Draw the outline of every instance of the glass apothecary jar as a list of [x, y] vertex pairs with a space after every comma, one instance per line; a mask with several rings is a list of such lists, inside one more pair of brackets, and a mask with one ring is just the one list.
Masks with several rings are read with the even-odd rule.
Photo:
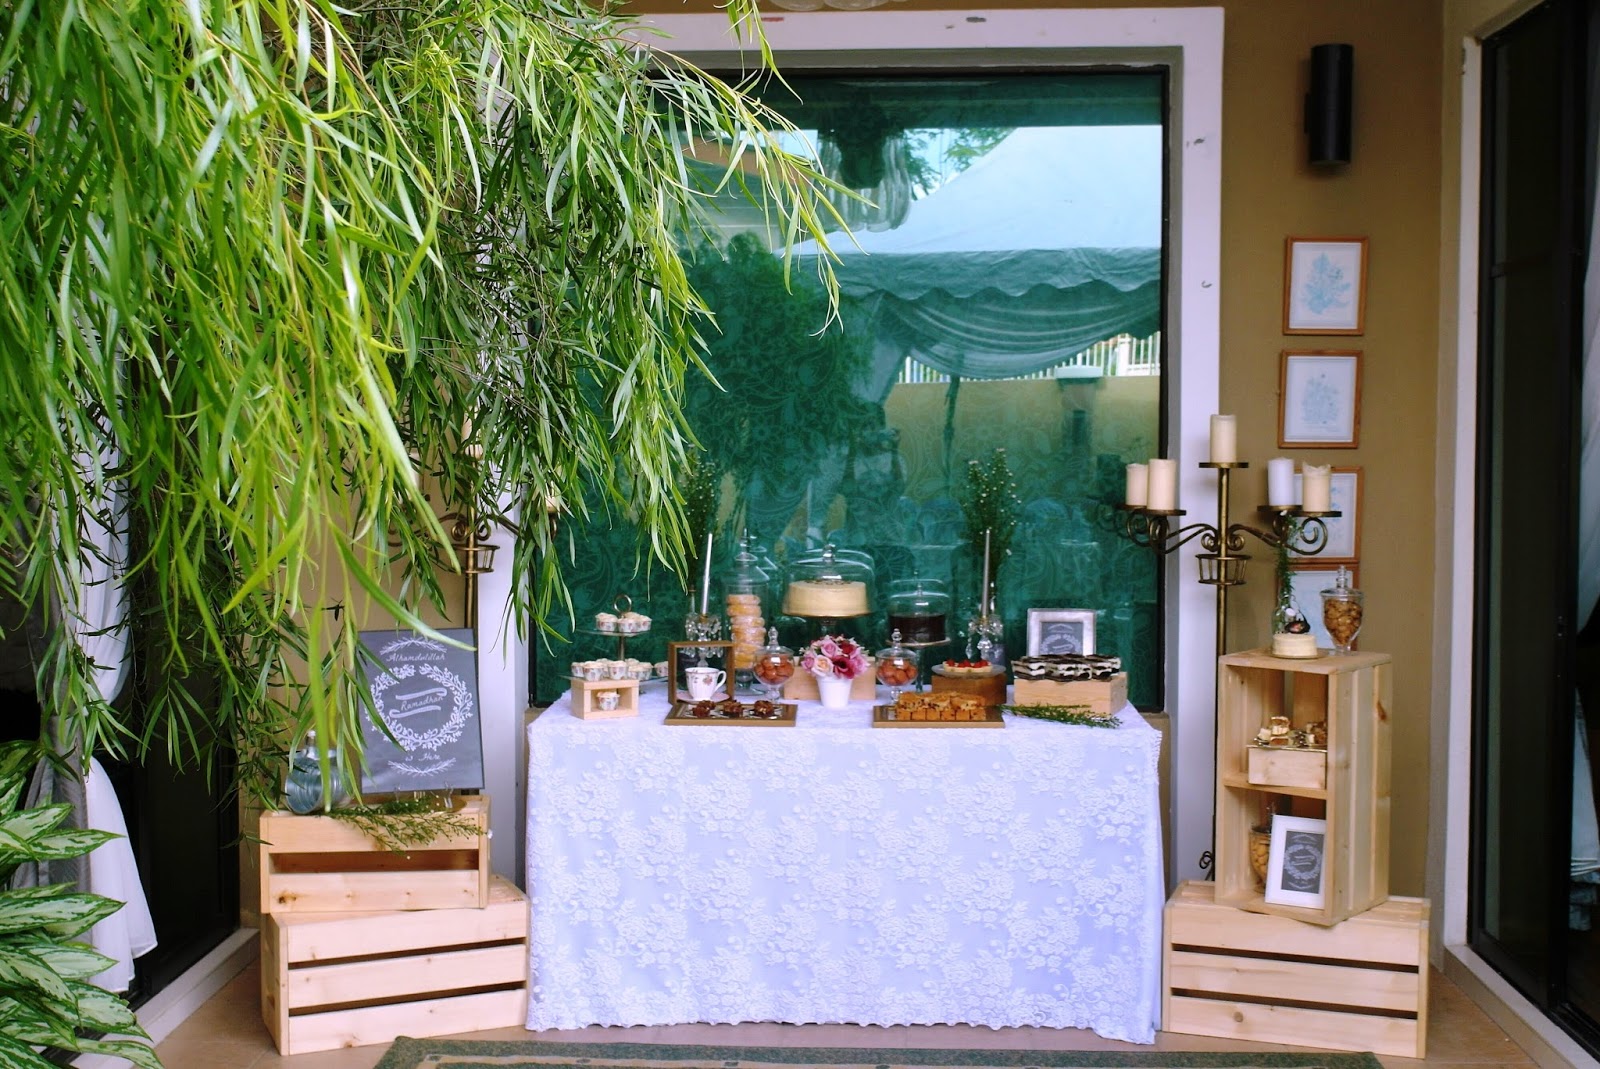
[[1334, 653], [1339, 654], [1349, 654], [1364, 622], [1364, 594], [1351, 586], [1349, 573], [1345, 566], [1339, 566], [1333, 587], [1321, 591], [1323, 618], [1323, 623], [1334, 643]]
[[878, 651], [876, 657], [878, 682], [890, 689], [889, 697], [892, 702], [897, 699], [902, 689], [916, 682], [919, 666], [918, 654], [902, 645], [902, 632], [898, 629], [891, 632], [891, 645]]
[[794, 651], [779, 644], [776, 627], [768, 629], [766, 644], [756, 651], [753, 664], [753, 673], [756, 680], [766, 688], [766, 696], [771, 700], [776, 700], [781, 696], [783, 685], [794, 675], [796, 664]]

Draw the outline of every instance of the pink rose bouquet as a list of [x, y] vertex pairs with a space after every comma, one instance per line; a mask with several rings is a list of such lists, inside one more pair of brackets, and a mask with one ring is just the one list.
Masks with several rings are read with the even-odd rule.
[[800, 663], [805, 670], [819, 677], [835, 676], [844, 679], [853, 679], [867, 671], [871, 661], [857, 642], [842, 635], [826, 635], [807, 646], [802, 652]]

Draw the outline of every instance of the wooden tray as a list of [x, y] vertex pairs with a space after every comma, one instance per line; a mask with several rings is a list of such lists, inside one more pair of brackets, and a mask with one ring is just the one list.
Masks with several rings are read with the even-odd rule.
[[[797, 704], [789, 702], [777, 703], [781, 715], [773, 719], [764, 719], [752, 717], [741, 717], [737, 718], [722, 716], [696, 717], [689, 714], [696, 702], [679, 701], [673, 704], [663, 722], [667, 725], [716, 725], [739, 726], [793, 727], [796, 723]], [[743, 706], [754, 703], [744, 702]]]
[[1001, 728], [1005, 726], [1001, 710], [992, 706], [987, 709], [985, 719], [976, 721], [912, 720], [898, 720], [894, 718], [895, 706], [886, 704], [873, 706], [872, 728]]

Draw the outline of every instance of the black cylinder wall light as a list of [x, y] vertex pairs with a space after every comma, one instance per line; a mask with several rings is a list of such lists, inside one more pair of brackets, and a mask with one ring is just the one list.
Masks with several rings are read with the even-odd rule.
[[1304, 126], [1308, 137], [1308, 162], [1317, 165], [1350, 163], [1352, 138], [1353, 45], [1331, 43], [1313, 46], [1311, 51], [1309, 91], [1306, 97]]

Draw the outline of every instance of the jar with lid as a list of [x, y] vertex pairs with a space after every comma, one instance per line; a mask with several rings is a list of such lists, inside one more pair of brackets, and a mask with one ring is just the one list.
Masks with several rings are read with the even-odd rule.
[[1350, 578], [1347, 568], [1341, 565], [1337, 570], [1334, 586], [1321, 591], [1324, 625], [1333, 641], [1335, 654], [1348, 654], [1352, 652], [1354, 642], [1363, 624], [1364, 610], [1364, 594], [1350, 585]]
[[781, 695], [783, 685], [795, 674], [795, 652], [779, 643], [776, 627], [768, 629], [766, 644], [754, 653], [753, 674], [755, 679], [766, 688], [766, 695], [769, 700], [777, 700]]
[[902, 689], [916, 681], [918, 674], [918, 656], [916, 652], [902, 645], [902, 632], [897, 629], [892, 632], [890, 645], [876, 653], [877, 681], [889, 688], [889, 697], [891, 702], [896, 700]]
[[764, 608], [770, 593], [770, 577], [751, 550], [751, 537], [746, 533], [729, 569], [720, 575], [720, 586], [722, 590], [729, 630], [727, 635], [733, 644], [731, 660], [737, 684], [748, 689], [753, 685], [755, 658], [766, 634]]
[[[307, 731], [302, 747], [291, 754], [289, 770], [285, 780], [284, 793], [286, 807], [293, 813], [303, 815], [315, 812], [323, 807], [324, 783], [315, 731]], [[344, 802], [347, 797], [339, 777], [338, 752], [336, 746], [328, 751], [329, 768], [332, 775], [328, 800], [330, 808]]]
[[888, 624], [891, 631], [898, 631], [907, 645], [914, 647], [938, 644], [947, 640], [947, 622], [950, 600], [941, 583], [935, 580], [918, 578], [897, 581], [891, 585], [887, 601]]

